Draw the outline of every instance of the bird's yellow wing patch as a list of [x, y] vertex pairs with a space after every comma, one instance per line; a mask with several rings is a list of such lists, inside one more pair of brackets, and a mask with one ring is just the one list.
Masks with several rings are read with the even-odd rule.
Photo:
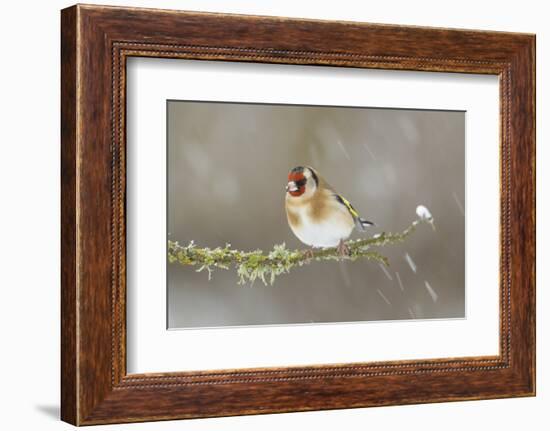
[[357, 212], [348, 200], [344, 197], [342, 195], [336, 194], [336, 196], [337, 200], [345, 206], [346, 206], [349, 211], [353, 216], [353, 217], [358, 218], [359, 216], [358, 212]]

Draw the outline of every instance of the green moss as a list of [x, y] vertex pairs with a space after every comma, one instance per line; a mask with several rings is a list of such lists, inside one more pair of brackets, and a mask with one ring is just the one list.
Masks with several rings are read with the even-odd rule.
[[196, 266], [198, 272], [207, 271], [210, 280], [214, 269], [236, 269], [240, 284], [252, 283], [259, 278], [265, 285], [273, 284], [277, 276], [289, 272], [294, 267], [300, 267], [313, 261], [340, 260], [349, 260], [354, 261], [360, 258], [376, 261], [389, 266], [388, 259], [379, 252], [370, 249], [374, 247], [379, 247], [403, 242], [408, 236], [414, 232], [419, 223], [429, 223], [433, 228], [433, 219], [420, 218], [414, 221], [410, 226], [400, 233], [382, 233], [366, 239], [350, 240], [346, 242], [350, 252], [349, 255], [343, 256], [338, 253], [336, 247], [314, 250], [312, 256], [308, 254], [308, 250], [289, 250], [284, 243], [275, 245], [272, 250], [265, 254], [259, 249], [248, 252], [232, 249], [230, 244], [212, 249], [208, 248], [198, 248], [192, 240], [187, 246], [180, 245], [177, 241], [168, 240], [168, 261], [172, 264], [176, 263], [187, 266]]

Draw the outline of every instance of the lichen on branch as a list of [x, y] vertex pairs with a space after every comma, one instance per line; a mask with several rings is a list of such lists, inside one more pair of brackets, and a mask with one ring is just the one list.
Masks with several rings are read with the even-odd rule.
[[272, 284], [277, 276], [289, 272], [294, 267], [299, 267], [314, 261], [338, 260], [349, 260], [354, 261], [360, 258], [376, 261], [385, 265], [389, 264], [387, 258], [373, 248], [402, 242], [412, 233], [420, 223], [428, 223], [435, 229], [432, 216], [424, 206], [418, 206], [417, 211], [418, 219], [412, 222], [406, 229], [399, 233], [388, 233], [384, 232], [365, 239], [349, 240], [345, 243], [349, 250], [349, 254], [342, 256], [338, 251], [336, 247], [311, 250], [293, 250], [286, 248], [285, 243], [276, 245], [266, 254], [261, 250], [244, 251], [233, 249], [230, 244], [212, 249], [199, 247], [192, 241], [186, 246], [181, 245], [176, 241], [168, 240], [168, 259], [170, 263], [177, 263], [187, 266], [198, 266], [197, 272], [206, 270], [210, 279], [214, 268], [229, 270], [235, 268], [239, 277], [239, 284], [244, 284], [248, 281], [253, 282], [258, 278], [265, 284]]

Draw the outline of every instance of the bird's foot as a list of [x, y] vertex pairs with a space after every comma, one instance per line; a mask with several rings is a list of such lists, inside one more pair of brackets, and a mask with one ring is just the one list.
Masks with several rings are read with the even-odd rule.
[[304, 255], [307, 260], [309, 261], [313, 259], [314, 257], [314, 252], [312, 248], [305, 251], [304, 250]]
[[351, 251], [348, 245], [341, 239], [337, 247], [337, 250], [338, 254], [342, 257], [349, 257], [351, 253]]

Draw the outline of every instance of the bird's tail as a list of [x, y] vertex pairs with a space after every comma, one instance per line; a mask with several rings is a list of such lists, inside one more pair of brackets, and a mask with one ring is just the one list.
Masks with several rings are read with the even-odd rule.
[[371, 226], [375, 226], [375, 223], [372, 222], [360, 217], [358, 217], [357, 220], [357, 224], [361, 231], [365, 231], [367, 227]]

